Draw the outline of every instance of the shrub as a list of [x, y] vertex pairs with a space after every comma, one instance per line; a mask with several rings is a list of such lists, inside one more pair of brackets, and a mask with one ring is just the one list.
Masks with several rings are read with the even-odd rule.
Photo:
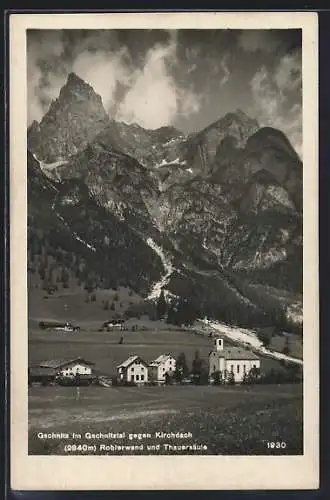
[[230, 385], [235, 385], [235, 377], [233, 372], [231, 372], [233, 371], [229, 372], [227, 379], [227, 383]]
[[273, 333], [271, 329], [261, 329], [257, 334], [259, 340], [263, 343], [264, 347], [268, 348], [271, 342]]
[[286, 339], [284, 347], [283, 346], [282, 352], [283, 354], [288, 355], [290, 354], [290, 350], [289, 339], [287, 336]]
[[214, 381], [214, 385], [220, 385], [222, 384], [224, 380], [223, 379], [222, 373], [221, 371], [217, 371], [212, 374]]

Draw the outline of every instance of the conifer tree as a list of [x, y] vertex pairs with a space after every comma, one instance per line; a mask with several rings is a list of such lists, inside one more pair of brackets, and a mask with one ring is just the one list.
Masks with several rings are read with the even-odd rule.
[[185, 355], [182, 351], [182, 353], [180, 353], [176, 360], [176, 367], [175, 371], [174, 376], [177, 381], [181, 381], [188, 373], [188, 368]]
[[198, 384], [200, 382], [201, 376], [203, 372], [203, 361], [200, 357], [199, 352], [197, 349], [195, 352], [195, 356], [192, 362], [192, 373], [194, 380], [195, 383]]
[[157, 307], [157, 319], [161, 319], [164, 318], [165, 314], [166, 314], [167, 306], [163, 290], [162, 289], [157, 303], [156, 309]]

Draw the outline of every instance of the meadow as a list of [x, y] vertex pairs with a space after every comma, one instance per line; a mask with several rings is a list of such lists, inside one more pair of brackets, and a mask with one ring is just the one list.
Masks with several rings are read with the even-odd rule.
[[[79, 399], [75, 387], [29, 387], [29, 453], [42, 455], [53, 454], [63, 455], [68, 454], [181, 454], [238, 455], [303, 454], [302, 388], [299, 384], [278, 386], [225, 387], [208, 386], [128, 387], [103, 388], [94, 386], [80, 388]], [[85, 432], [96, 433], [126, 433], [122, 438], [97, 437], [86, 440]], [[191, 438], [158, 438], [156, 432], [191, 433]], [[119, 451], [106, 449], [110, 445], [135, 445], [140, 447], [134, 451]], [[68, 437], [57, 439], [38, 438], [38, 433], [67, 433]], [[164, 445], [175, 446], [188, 445], [207, 446], [204, 450], [179, 450]], [[151, 435], [146, 439], [130, 438], [130, 433], [147, 433]], [[281, 442], [281, 448], [268, 448], [271, 442]], [[72, 433], [80, 433], [81, 439], [73, 438]], [[79, 446], [76, 450], [69, 449], [72, 445]]]

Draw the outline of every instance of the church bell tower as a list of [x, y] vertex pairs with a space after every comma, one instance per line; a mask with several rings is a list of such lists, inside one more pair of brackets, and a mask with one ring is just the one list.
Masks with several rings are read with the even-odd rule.
[[215, 341], [215, 350], [218, 351], [222, 351], [223, 349], [223, 339], [221, 338], [216, 338]]

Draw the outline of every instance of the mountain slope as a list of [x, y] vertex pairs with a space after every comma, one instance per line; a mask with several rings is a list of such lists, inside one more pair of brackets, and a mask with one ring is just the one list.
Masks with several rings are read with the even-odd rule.
[[[30, 259], [32, 267], [39, 266], [45, 252], [51, 252], [58, 266], [65, 253], [65, 269], [80, 282], [92, 281], [102, 288], [115, 283], [133, 287], [145, 296], [155, 299], [163, 286], [173, 296], [193, 297], [201, 313], [240, 323], [274, 321], [283, 322], [281, 291], [300, 295], [302, 287], [302, 163], [283, 133], [270, 127], [259, 128], [258, 123], [240, 111], [228, 114], [199, 132], [186, 137], [171, 126], [149, 131], [139, 126], [115, 122], [107, 116], [100, 98], [91, 87], [74, 75], [70, 75], [59, 96], [39, 124], [32, 124], [28, 131], [29, 223]], [[256, 292], [256, 287], [272, 287], [278, 292], [266, 295]]]
[[[29, 249], [29, 269], [40, 273], [40, 268], [46, 267], [50, 271], [49, 265], [43, 265], [50, 255], [53, 260], [52, 266], [56, 275], [65, 271], [85, 285], [89, 282], [93, 282], [92, 288], [98, 286], [109, 288], [120, 284], [129, 285], [134, 289], [140, 290], [146, 293], [151, 284], [159, 278], [164, 270], [161, 260], [150, 248], [139, 234], [119, 218], [105, 210], [90, 194], [87, 186], [79, 180], [56, 183], [49, 180], [42, 172], [33, 156], [28, 153], [28, 227]], [[45, 286], [48, 287], [48, 277], [44, 275]]]

